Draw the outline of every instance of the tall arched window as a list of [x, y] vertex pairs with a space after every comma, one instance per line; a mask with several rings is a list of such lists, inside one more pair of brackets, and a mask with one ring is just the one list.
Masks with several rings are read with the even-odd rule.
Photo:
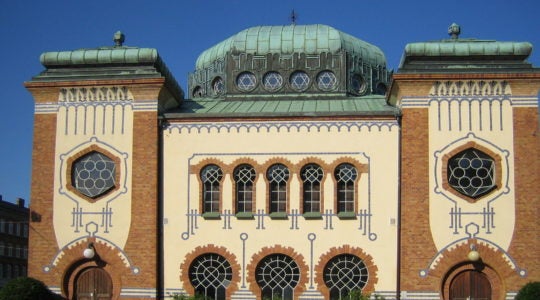
[[321, 182], [323, 178], [323, 171], [321, 167], [315, 164], [308, 164], [302, 168], [301, 173], [301, 177], [303, 184], [303, 214], [316, 213], [320, 213], [321, 207]]
[[236, 213], [253, 213], [253, 203], [254, 181], [256, 176], [254, 168], [251, 165], [244, 164], [237, 167], [234, 171], [234, 176], [236, 191]]
[[346, 163], [344, 163], [337, 166], [334, 173], [335, 178], [336, 182], [337, 208], [338, 215], [340, 213], [355, 213], [355, 181], [358, 175], [357, 169], [353, 165]]
[[216, 165], [208, 165], [202, 169], [201, 174], [201, 180], [203, 184], [203, 213], [219, 213], [220, 191], [220, 185], [223, 174], [221, 168]]
[[269, 182], [269, 207], [270, 213], [287, 213], [287, 184], [289, 177], [289, 169], [282, 164], [274, 164], [268, 169], [267, 174], [267, 178]]

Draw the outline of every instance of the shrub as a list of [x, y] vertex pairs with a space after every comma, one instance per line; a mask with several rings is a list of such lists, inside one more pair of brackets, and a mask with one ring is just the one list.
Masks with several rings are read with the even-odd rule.
[[529, 282], [521, 288], [517, 295], [515, 299], [518, 300], [535, 300], [540, 299], [540, 282]]
[[36, 279], [29, 277], [20, 277], [7, 282], [4, 286], [0, 291], [0, 300], [48, 300], [55, 299], [55, 296], [48, 288], [44, 283]]

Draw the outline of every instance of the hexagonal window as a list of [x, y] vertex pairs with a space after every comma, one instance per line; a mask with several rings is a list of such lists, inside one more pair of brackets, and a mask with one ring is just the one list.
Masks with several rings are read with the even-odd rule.
[[92, 151], [73, 162], [71, 170], [72, 184], [75, 189], [84, 195], [91, 198], [96, 198], [105, 194], [115, 187], [115, 178], [116, 166], [114, 161], [105, 155], [96, 151]]
[[450, 186], [459, 193], [472, 198], [477, 198], [489, 193], [496, 188], [495, 171], [495, 162], [493, 158], [479, 150], [474, 148], [469, 148], [457, 154], [448, 160], [447, 171], [447, 179]]

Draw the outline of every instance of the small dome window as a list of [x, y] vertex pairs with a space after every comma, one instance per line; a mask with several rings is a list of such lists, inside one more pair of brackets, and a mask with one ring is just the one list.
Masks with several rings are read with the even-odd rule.
[[225, 86], [224, 81], [221, 77], [217, 77], [213, 80], [212, 87], [215, 95], [222, 95], [225, 91]]
[[237, 87], [242, 91], [250, 91], [254, 89], [257, 83], [256, 78], [254, 74], [250, 72], [244, 72], [239, 74], [236, 80]]
[[355, 74], [357, 75], [353, 75], [351, 83], [353, 92], [360, 95], [365, 93], [366, 89], [367, 89], [367, 85], [364, 79], [361, 75]]
[[337, 85], [337, 79], [334, 73], [330, 71], [323, 71], [318, 74], [317, 79], [317, 84], [319, 88], [320, 89], [324, 91], [329, 91], [334, 89]]
[[290, 77], [290, 84], [293, 89], [299, 91], [304, 91], [309, 87], [310, 81], [309, 75], [302, 71], [297, 71], [293, 73], [292, 73]]
[[272, 71], [265, 74], [263, 78], [263, 85], [266, 90], [271, 91], [276, 91], [280, 89], [282, 87], [283, 83], [283, 79], [281, 75], [277, 72]]
[[196, 86], [193, 90], [192, 95], [193, 98], [201, 98], [203, 94], [202, 88], [200, 86]]
[[378, 83], [376, 87], [376, 94], [383, 95], [385, 95], [387, 91], [387, 88], [385, 84], [383, 83]]

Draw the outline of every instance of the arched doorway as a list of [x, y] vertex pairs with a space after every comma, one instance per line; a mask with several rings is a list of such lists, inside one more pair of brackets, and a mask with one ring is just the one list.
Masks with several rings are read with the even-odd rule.
[[477, 270], [465, 270], [455, 276], [450, 285], [450, 300], [489, 300], [493, 298], [491, 298], [492, 290], [491, 285], [489, 280], [485, 274]]
[[84, 270], [80, 273], [76, 280], [75, 285], [75, 299], [80, 300], [108, 300], [112, 298], [112, 282], [111, 278], [107, 272], [101, 268], [96, 267], [92, 267]]

